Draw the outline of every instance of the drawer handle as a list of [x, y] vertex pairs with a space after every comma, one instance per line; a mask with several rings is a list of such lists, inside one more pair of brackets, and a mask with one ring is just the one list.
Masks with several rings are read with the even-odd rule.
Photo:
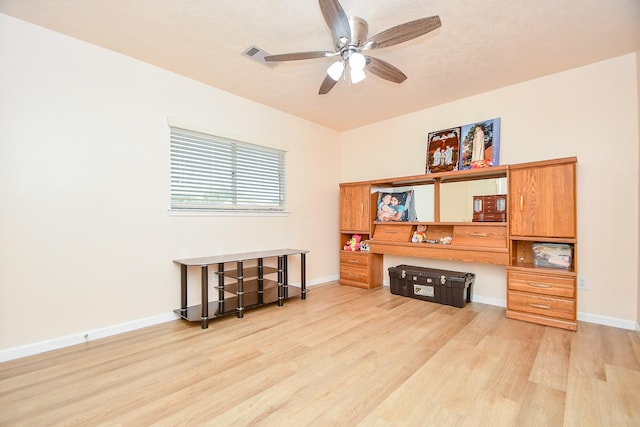
[[539, 304], [535, 304], [529, 303], [528, 305], [533, 308], [544, 309], [542, 310], [547, 310], [551, 309], [551, 307], [547, 305]]
[[519, 207], [521, 212], [523, 212], [524, 208], [524, 197], [521, 193], [520, 195], [519, 200]]
[[358, 261], [356, 260], [348, 260], [349, 263], [358, 263]]
[[386, 234], [398, 234], [398, 231], [394, 230], [393, 231], [389, 230], [388, 231], [387, 229]]
[[474, 232], [469, 234], [471, 235], [469, 236], [478, 237], [488, 237], [488, 233], [482, 233]]
[[528, 286], [539, 288], [552, 288], [553, 286], [553, 285], [545, 283], [528, 283]]

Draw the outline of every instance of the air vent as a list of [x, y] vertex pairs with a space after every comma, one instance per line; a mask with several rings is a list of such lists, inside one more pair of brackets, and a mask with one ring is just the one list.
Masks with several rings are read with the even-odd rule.
[[276, 62], [267, 62], [263, 59], [267, 56], [271, 55], [271, 54], [255, 46], [251, 46], [243, 52], [243, 55], [246, 56], [255, 61], [272, 68], [279, 64]]

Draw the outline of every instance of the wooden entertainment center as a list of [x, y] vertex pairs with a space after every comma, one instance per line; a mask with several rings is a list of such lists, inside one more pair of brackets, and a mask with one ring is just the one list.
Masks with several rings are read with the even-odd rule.
[[[381, 287], [383, 276], [383, 254], [506, 265], [507, 283], [507, 317], [572, 330], [577, 330], [577, 293], [576, 156], [560, 159], [449, 172], [345, 183], [340, 184], [340, 242], [342, 246], [354, 234], [359, 234], [369, 246], [369, 251], [352, 251], [340, 250], [340, 283], [365, 288]], [[376, 221], [379, 190], [408, 189], [415, 195], [416, 210], [421, 210], [417, 221], [387, 222]], [[472, 221], [473, 196], [506, 194], [506, 221]], [[564, 268], [541, 266], [534, 250], [542, 245], [559, 246], [571, 251], [572, 261]], [[450, 240], [449, 244], [412, 242], [412, 237], [418, 226], [426, 226], [426, 241], [437, 242]], [[469, 210], [468, 218], [459, 217], [465, 209]]]

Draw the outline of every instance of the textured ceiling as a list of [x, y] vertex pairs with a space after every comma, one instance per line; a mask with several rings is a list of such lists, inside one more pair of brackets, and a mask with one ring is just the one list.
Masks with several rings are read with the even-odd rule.
[[316, 94], [332, 59], [326, 58], [280, 63], [274, 68], [256, 62], [241, 54], [252, 44], [272, 54], [314, 50], [333, 50], [333, 40], [315, 0], [0, 0], [0, 12], [132, 57], [331, 128], [342, 131], [542, 76], [640, 50], [640, 0], [340, 0], [346, 14], [367, 19], [370, 36], [407, 21], [434, 15], [440, 15], [443, 27], [409, 42], [368, 53], [396, 66], [409, 77], [399, 86], [369, 74], [365, 81], [356, 85], [341, 80], [328, 95]]

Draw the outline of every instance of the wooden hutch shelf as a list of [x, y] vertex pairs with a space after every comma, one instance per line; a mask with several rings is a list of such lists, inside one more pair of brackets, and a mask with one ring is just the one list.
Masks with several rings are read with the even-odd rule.
[[[450, 172], [408, 176], [340, 184], [341, 195], [340, 212], [340, 240], [342, 245], [354, 234], [360, 234], [369, 245], [369, 252], [363, 253], [340, 251], [340, 283], [368, 288], [382, 286], [382, 256], [387, 255], [440, 259], [505, 265], [507, 272], [507, 317], [576, 330], [577, 297], [576, 290], [577, 275], [576, 194], [576, 157]], [[379, 189], [429, 186], [429, 203], [428, 219], [408, 222], [376, 222]], [[574, 254], [569, 268], [540, 267], [535, 261], [534, 244], [563, 245]], [[472, 206], [474, 197], [481, 201], [493, 200], [501, 201], [507, 209], [484, 216], [484, 212], [463, 221], [449, 219], [449, 212]], [[458, 196], [459, 188], [449, 184], [483, 183], [501, 179], [505, 181], [504, 189], [494, 192]], [[412, 237], [419, 226], [425, 226], [426, 243], [412, 242]], [[448, 206], [452, 198], [459, 197], [454, 208]], [[502, 221], [481, 221], [483, 218]], [[416, 204], [425, 202], [416, 198]]]

